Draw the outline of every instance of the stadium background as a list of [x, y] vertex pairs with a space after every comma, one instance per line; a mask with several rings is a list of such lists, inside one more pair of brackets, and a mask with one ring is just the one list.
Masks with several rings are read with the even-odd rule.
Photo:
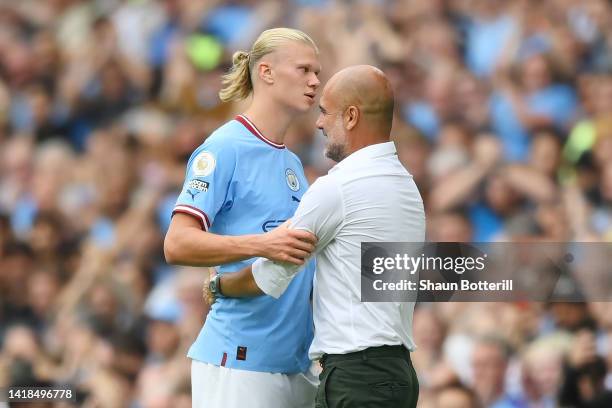
[[[417, 180], [427, 208], [430, 241], [551, 240], [605, 241], [612, 239], [612, 4], [604, 0], [403, 0], [339, 1], [313, 0], [256, 1], [174, 0], [0, 0], [0, 385], [69, 383], [80, 389], [78, 407], [190, 407], [189, 364], [184, 353], [198, 332], [207, 310], [200, 296], [204, 270], [166, 266], [161, 245], [189, 154], [215, 128], [241, 110], [240, 104], [219, 104], [220, 76], [236, 49], [248, 48], [258, 33], [272, 26], [292, 26], [308, 32], [320, 46], [324, 81], [339, 68], [359, 62], [381, 66], [396, 87], [397, 112], [393, 134], [402, 160]], [[611, 406], [607, 389], [612, 389], [612, 307], [605, 303], [563, 304], [421, 304], [414, 316], [414, 331], [419, 350], [412, 355], [421, 383], [421, 407], [459, 407], [461, 399], [477, 398], [486, 405], [501, 396], [499, 407], [583, 406], [579, 399], [601, 398], [598, 406]], [[315, 111], [292, 127], [285, 143], [300, 156], [311, 181], [326, 172], [332, 164], [322, 157], [323, 136], [314, 128]]]

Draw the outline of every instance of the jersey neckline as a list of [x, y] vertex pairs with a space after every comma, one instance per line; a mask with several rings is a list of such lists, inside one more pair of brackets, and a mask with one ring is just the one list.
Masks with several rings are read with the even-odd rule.
[[239, 122], [246, 128], [255, 136], [264, 142], [275, 148], [280, 149], [284, 149], [285, 145], [274, 142], [264, 136], [250, 120], [246, 116], [242, 115], [237, 115], [235, 119]]

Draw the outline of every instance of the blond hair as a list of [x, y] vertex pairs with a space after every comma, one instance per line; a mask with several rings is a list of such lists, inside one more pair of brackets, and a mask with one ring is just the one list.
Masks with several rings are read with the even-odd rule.
[[275, 28], [263, 31], [254, 43], [250, 52], [242, 51], [238, 51], [233, 54], [232, 61], [232, 66], [229, 72], [222, 77], [222, 88], [219, 94], [220, 99], [224, 102], [235, 100], [246, 99], [253, 90], [253, 86], [251, 77], [251, 73], [256, 63], [264, 56], [274, 51], [287, 41], [298, 41], [311, 46], [318, 55], [318, 49], [315, 43], [308, 35], [301, 31], [289, 28]]

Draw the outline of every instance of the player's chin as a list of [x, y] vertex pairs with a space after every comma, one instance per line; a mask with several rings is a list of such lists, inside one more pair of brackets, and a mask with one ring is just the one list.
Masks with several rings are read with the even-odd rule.
[[296, 110], [299, 112], [303, 113], [307, 112], [312, 108], [313, 104], [314, 103], [304, 102], [303, 103], [297, 104], [294, 105]]
[[315, 101], [315, 96], [313, 95], [304, 95], [304, 99], [307, 107], [306, 109], [308, 109], [314, 105]]

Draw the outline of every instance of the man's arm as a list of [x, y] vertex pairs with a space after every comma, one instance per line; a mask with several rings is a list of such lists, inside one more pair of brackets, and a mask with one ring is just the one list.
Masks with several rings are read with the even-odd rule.
[[307, 231], [278, 228], [266, 234], [234, 236], [223, 236], [203, 231], [198, 220], [188, 214], [176, 213], [172, 220], [164, 241], [164, 254], [168, 263], [195, 266], [214, 266], [238, 261], [254, 257], [263, 257], [279, 261], [301, 265], [314, 249], [316, 237]]
[[[291, 228], [284, 224], [273, 231], [282, 230], [312, 232], [318, 239], [314, 247], [314, 251], [319, 251], [335, 238], [338, 230], [344, 219], [344, 208], [339, 187], [330, 177], [323, 177], [313, 184], [303, 197], [294, 216], [291, 220]], [[264, 293], [276, 298], [280, 297], [300, 268], [298, 264], [294, 262], [290, 263], [280, 260], [282, 262], [259, 258], [251, 266], [244, 268], [239, 272], [223, 274], [220, 278], [220, 291], [223, 296], [232, 297], [241, 297], [256, 296]]]
[[258, 286], [254, 278], [252, 271], [252, 267], [248, 266], [237, 272], [223, 274], [220, 280], [220, 292], [223, 296], [230, 297], [250, 297], [259, 296], [265, 294]]
[[[279, 264], [264, 258], [258, 258], [252, 265], [248, 266], [237, 272], [223, 274], [219, 279], [219, 292], [222, 296], [231, 297], [251, 297], [258, 296], [266, 294], [278, 299], [283, 294], [287, 287], [299, 270], [300, 266], [292, 264]], [[214, 300], [214, 296], [205, 288], [206, 297]], [[214, 273], [210, 278], [214, 278]]]

